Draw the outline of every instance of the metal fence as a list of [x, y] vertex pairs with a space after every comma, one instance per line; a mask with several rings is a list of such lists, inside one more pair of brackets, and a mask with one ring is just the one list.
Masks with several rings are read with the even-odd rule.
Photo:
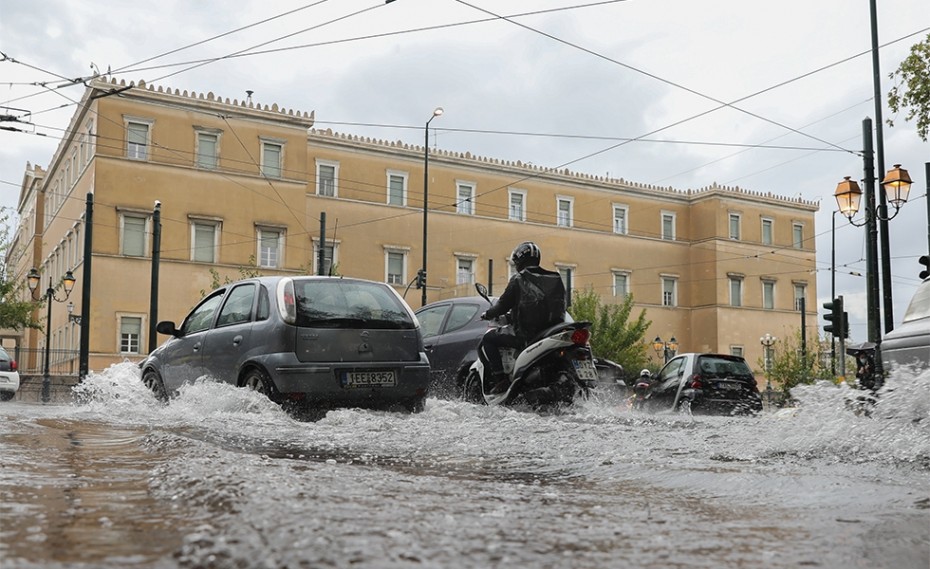
[[[77, 376], [79, 369], [79, 350], [49, 349], [49, 374], [56, 376]], [[45, 349], [18, 348], [12, 350], [8, 350], [17, 362], [20, 375], [43, 375], [45, 371]]]

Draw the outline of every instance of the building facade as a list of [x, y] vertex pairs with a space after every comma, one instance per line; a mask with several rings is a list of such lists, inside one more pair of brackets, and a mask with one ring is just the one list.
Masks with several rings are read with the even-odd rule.
[[[648, 337], [676, 338], [681, 351], [716, 351], [741, 354], [756, 368], [763, 351], [758, 339], [767, 332], [777, 336], [801, 326], [800, 299], [815, 299], [814, 202], [718, 186], [683, 191], [435, 149], [428, 150], [427, 236], [424, 232], [424, 147], [315, 130], [313, 114], [163, 88], [97, 80], [89, 86], [48, 168], [28, 167], [19, 201], [20, 223], [11, 248], [9, 264], [23, 280], [33, 266], [42, 273], [42, 288], [72, 271], [78, 281], [70, 299], [78, 308], [87, 296], [89, 370], [100, 370], [116, 362], [144, 357], [149, 345], [153, 236], [160, 234], [157, 319], [181, 321], [188, 309], [217, 284], [249, 274], [317, 274], [323, 246], [324, 272], [389, 282], [417, 309], [421, 293], [413, 285], [427, 243], [427, 301], [474, 294], [473, 282], [484, 282], [500, 293], [511, 275], [508, 254], [519, 241], [534, 240], [543, 248], [543, 265], [559, 270], [574, 289], [592, 288], [608, 303], [630, 294], [652, 322]], [[62, 306], [56, 306], [48, 336], [61, 361], [75, 358], [81, 330]], [[20, 339], [27, 348], [43, 348], [46, 332], [29, 330]], [[807, 320], [816, 327], [816, 307], [807, 302]], [[89, 288], [82, 278], [89, 258], [92, 269]], [[77, 369], [73, 362], [56, 361], [57, 370]], [[92, 227], [87, 228], [88, 197], [92, 198]], [[160, 232], [154, 231], [156, 201], [159, 205]], [[92, 236], [90, 248], [84, 244], [89, 228]]]

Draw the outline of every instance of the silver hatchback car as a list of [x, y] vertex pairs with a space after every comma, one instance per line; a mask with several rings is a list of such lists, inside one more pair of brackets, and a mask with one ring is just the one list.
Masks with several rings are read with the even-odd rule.
[[422, 411], [427, 393], [430, 371], [417, 318], [393, 288], [383, 283], [351, 278], [307, 277], [260, 277], [229, 284], [210, 293], [188, 314], [179, 327], [170, 321], [158, 322], [157, 332], [172, 336], [140, 363], [143, 381], [163, 401], [185, 384], [204, 376], [263, 392], [274, 401], [299, 408], [316, 409], [352, 407]]

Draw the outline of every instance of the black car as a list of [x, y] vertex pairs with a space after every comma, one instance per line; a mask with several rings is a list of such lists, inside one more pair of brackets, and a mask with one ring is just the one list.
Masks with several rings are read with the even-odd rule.
[[638, 382], [634, 388], [633, 408], [649, 411], [682, 411], [691, 413], [720, 414], [730, 415], [755, 413], [762, 410], [762, 401], [757, 384], [751, 369], [742, 357], [725, 354], [701, 353], [685, 353], [672, 358], [651, 380]]
[[430, 394], [439, 397], [456, 398], [460, 396], [465, 377], [470, 366], [477, 358], [477, 347], [482, 335], [489, 329], [489, 322], [480, 319], [480, 315], [490, 307], [489, 303], [481, 296], [453, 298], [429, 304], [415, 311], [423, 336], [424, 348], [429, 360], [431, 372]]

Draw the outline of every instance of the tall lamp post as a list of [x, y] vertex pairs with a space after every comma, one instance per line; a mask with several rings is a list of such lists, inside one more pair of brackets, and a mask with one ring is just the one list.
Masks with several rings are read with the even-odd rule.
[[907, 171], [897, 164], [886, 174], [882, 182], [887, 200], [896, 209], [890, 217], [881, 217], [876, 206], [874, 166], [872, 146], [872, 120], [867, 118], [863, 122], [864, 152], [863, 150], [865, 195], [864, 221], [858, 224], [853, 218], [860, 209], [863, 192], [856, 181], [847, 176], [838, 184], [834, 193], [840, 212], [844, 214], [852, 225], [859, 227], [866, 226], [866, 265], [868, 340], [876, 345], [874, 373], [880, 382], [882, 374], [880, 352], [880, 320], [878, 290], [878, 235], [877, 220], [892, 220], [906, 201], [912, 181]]
[[[76, 281], [70, 269], [62, 279], [65, 292], [65, 297], [59, 300], [55, 295], [56, 290], [52, 285], [51, 277], [49, 280], [49, 285], [44, 295], [47, 306], [47, 315], [45, 331], [46, 335], [44, 357], [43, 380], [41, 397], [43, 402], [48, 402], [50, 398], [50, 339], [51, 317], [51, 309], [53, 301], [64, 302], [70, 295]], [[27, 276], [28, 286], [34, 300], [38, 300], [42, 297], [36, 295], [40, 280], [40, 276], [36, 268], [32, 268]]]
[[770, 374], [772, 362], [772, 356], [771, 352], [773, 345], [777, 342], [777, 338], [768, 333], [760, 338], [760, 342], [763, 347], [763, 352], [764, 370], [766, 374], [766, 387], [765, 391], [767, 403], [771, 404], [772, 396], [772, 387], [770, 378]]
[[417, 277], [417, 288], [422, 288], [421, 303], [421, 307], [427, 304], [427, 262], [428, 192], [429, 179], [428, 175], [429, 155], [428, 145], [429, 143], [429, 125], [433, 119], [443, 114], [443, 107], [437, 107], [430, 118], [426, 123], [425, 128], [424, 159], [423, 209], [423, 220], [422, 265]]
[[677, 341], [673, 335], [668, 342], [663, 341], [658, 335], [653, 342], [653, 347], [657, 354], [663, 357], [665, 363], [667, 363], [677, 352], [679, 346]]

